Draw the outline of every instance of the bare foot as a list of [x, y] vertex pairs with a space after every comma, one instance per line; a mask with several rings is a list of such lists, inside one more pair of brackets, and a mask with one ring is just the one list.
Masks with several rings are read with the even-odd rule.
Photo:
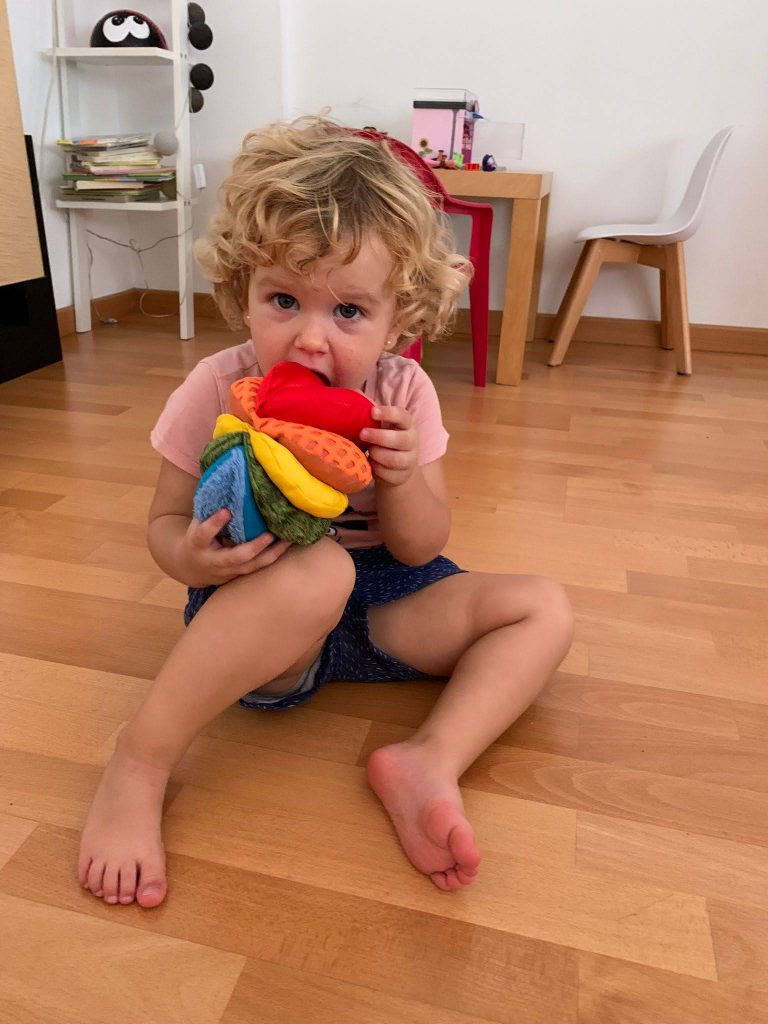
[[165, 858], [160, 831], [163, 800], [169, 773], [141, 762], [121, 751], [119, 738], [117, 748], [102, 777], [87, 818], [82, 837], [77, 874], [82, 885], [96, 896], [111, 904], [129, 904], [136, 900], [143, 907], [156, 907], [166, 896]]
[[472, 882], [477, 872], [481, 857], [474, 839], [474, 833], [464, 814], [461, 796], [456, 780], [438, 773], [424, 748], [405, 742], [381, 748], [372, 753], [367, 764], [368, 781], [390, 816], [405, 853], [416, 868], [429, 876], [437, 887], [446, 891], [458, 889]]

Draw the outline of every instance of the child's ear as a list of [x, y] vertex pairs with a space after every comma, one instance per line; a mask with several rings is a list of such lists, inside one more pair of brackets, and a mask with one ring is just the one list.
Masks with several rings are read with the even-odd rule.
[[394, 325], [388, 334], [385, 340], [384, 347], [384, 351], [390, 352], [394, 350], [400, 337], [400, 332]]
[[394, 321], [391, 325], [385, 341], [384, 351], [389, 352], [395, 352], [398, 350], [400, 341], [408, 328], [401, 318]]

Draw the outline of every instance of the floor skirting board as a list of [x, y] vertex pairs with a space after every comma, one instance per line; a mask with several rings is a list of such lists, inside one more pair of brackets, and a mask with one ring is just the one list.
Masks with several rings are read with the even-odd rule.
[[[574, 336], [574, 342], [582, 341], [654, 347], [660, 344], [660, 324], [649, 320], [585, 316], [580, 320]], [[693, 350], [756, 355], [768, 355], [768, 328], [744, 327], [691, 323], [691, 341]], [[137, 310], [141, 289], [131, 289], [120, 293], [104, 296], [95, 301], [93, 308], [95, 320], [99, 315], [119, 318]], [[175, 291], [152, 291], [146, 293], [144, 308], [149, 312], [162, 314], [171, 313], [177, 308], [178, 296]], [[212, 296], [207, 293], [195, 293], [195, 316], [209, 317], [218, 315]], [[74, 309], [70, 306], [56, 310], [61, 337], [74, 332]], [[458, 313], [453, 334], [457, 337], [470, 336], [469, 311], [461, 308]], [[537, 314], [535, 338], [546, 339], [554, 318], [554, 314]], [[491, 310], [489, 321], [490, 340], [495, 341], [500, 336], [501, 310]]]

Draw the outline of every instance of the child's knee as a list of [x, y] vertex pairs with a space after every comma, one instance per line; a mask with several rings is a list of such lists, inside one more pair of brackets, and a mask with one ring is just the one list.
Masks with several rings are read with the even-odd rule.
[[308, 576], [312, 577], [313, 583], [317, 584], [320, 592], [324, 594], [330, 592], [346, 602], [356, 580], [356, 570], [350, 555], [335, 541], [323, 538], [316, 543], [302, 549], [300, 553], [300, 566], [298, 570], [304, 579]]
[[563, 586], [548, 577], [535, 575], [521, 576], [497, 577], [497, 585], [482, 593], [477, 610], [479, 614], [491, 617], [495, 608], [495, 616], [505, 624], [513, 624], [526, 620], [534, 620], [546, 628], [549, 635], [562, 637], [569, 645], [573, 634], [574, 617], [569, 599]]
[[568, 648], [573, 638], [574, 626], [574, 614], [571, 604], [564, 587], [559, 583], [549, 578], [541, 576], [533, 576], [531, 580], [531, 613], [545, 622], [550, 630], [558, 635]]
[[291, 548], [281, 560], [281, 589], [289, 604], [297, 613], [330, 618], [336, 620], [341, 613], [354, 586], [356, 574], [354, 564], [346, 551], [334, 541], [323, 539], [310, 546]]

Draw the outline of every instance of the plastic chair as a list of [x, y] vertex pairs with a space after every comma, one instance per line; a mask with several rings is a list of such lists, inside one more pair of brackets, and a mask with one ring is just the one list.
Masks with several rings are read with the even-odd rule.
[[[486, 387], [488, 339], [490, 255], [493, 209], [490, 204], [465, 202], [450, 196], [444, 188], [432, 169], [418, 154], [403, 142], [374, 131], [356, 130], [354, 134], [379, 142], [386, 142], [397, 158], [410, 166], [425, 186], [435, 207], [448, 214], [469, 215], [472, 219], [469, 259], [474, 269], [473, 277], [469, 285], [470, 299], [470, 313], [473, 353], [474, 385], [478, 387]], [[421, 337], [402, 353], [421, 362], [422, 342]]]
[[662, 347], [675, 350], [678, 373], [688, 375], [692, 372], [683, 243], [694, 234], [701, 222], [705, 200], [717, 165], [735, 126], [729, 126], [719, 131], [706, 146], [694, 169], [681, 204], [677, 211], [666, 220], [645, 224], [613, 224], [596, 226], [582, 230], [576, 240], [586, 242], [555, 319], [551, 334], [555, 347], [549, 361], [550, 367], [560, 365], [564, 359], [584, 307], [603, 263], [610, 262], [633, 263], [654, 267], [660, 271], [661, 323]]

